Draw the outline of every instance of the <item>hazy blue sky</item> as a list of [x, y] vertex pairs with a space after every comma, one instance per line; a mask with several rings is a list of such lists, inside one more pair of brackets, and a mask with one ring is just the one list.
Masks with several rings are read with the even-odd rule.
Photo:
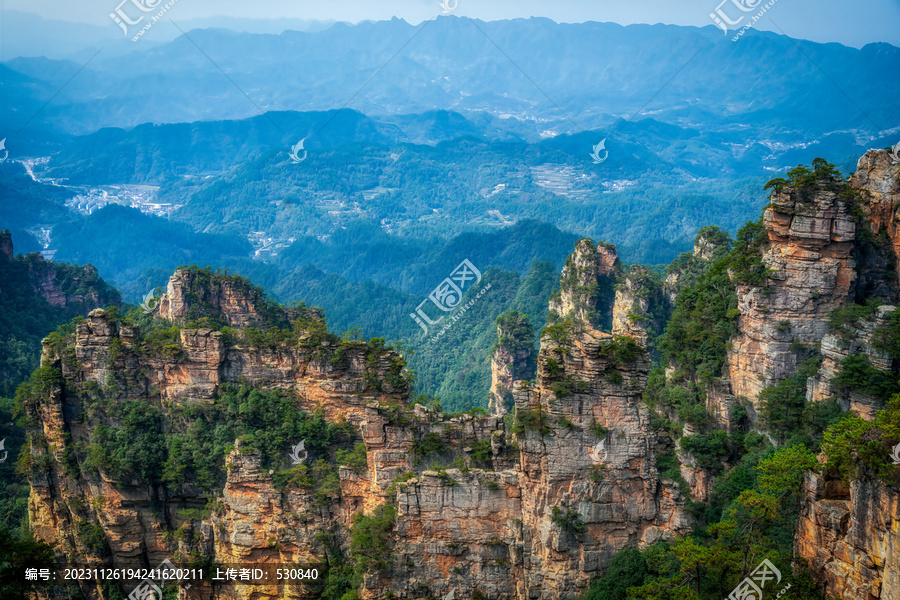
[[[533, 16], [543, 16], [564, 22], [609, 21], [623, 24], [640, 23], [660, 23], [703, 26], [712, 24], [709, 14], [715, 10], [721, 0], [460, 0], [455, 14], [490, 20]], [[782, 30], [791, 37], [837, 42], [857, 46], [876, 41], [885, 41], [900, 46], [900, 0], [777, 0], [757, 29]], [[442, 12], [437, 0], [178, 0], [168, 14], [174, 20], [191, 20], [214, 17], [315, 19], [352, 21], [388, 19], [395, 16], [416, 23]], [[47, 19], [82, 22], [115, 28], [108, 15], [122, 0], [0, 0], [0, 11], [7, 9], [36, 13]], [[742, 0], [753, 5], [766, 0]]]

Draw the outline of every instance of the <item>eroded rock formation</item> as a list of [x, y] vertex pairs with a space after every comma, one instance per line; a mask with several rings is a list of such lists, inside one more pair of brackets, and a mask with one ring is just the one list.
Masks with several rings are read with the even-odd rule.
[[120, 300], [118, 293], [106, 287], [100, 278], [96, 268], [89, 264], [82, 266], [59, 265], [45, 259], [38, 253], [32, 253], [23, 258], [16, 259], [10, 232], [6, 230], [0, 232], [0, 259], [4, 280], [0, 282], [0, 293], [13, 276], [6, 270], [11, 269], [23, 269], [32, 292], [52, 306], [68, 309], [75, 314], [85, 314], [94, 307], [104, 305], [119, 304]]
[[581, 321], [595, 327], [609, 330], [611, 326], [615, 281], [620, 271], [620, 267], [615, 246], [602, 242], [595, 245], [590, 239], [583, 239], [577, 242], [574, 252], [567, 258], [560, 280], [560, 291], [550, 299], [550, 320], [568, 320]]
[[492, 381], [489, 395], [488, 412], [494, 415], [501, 416], [509, 412], [513, 407], [512, 387], [514, 381], [532, 379], [534, 372], [534, 335], [532, 326], [526, 315], [515, 312], [508, 312], [498, 317], [497, 330], [497, 342], [491, 356], [491, 367]]
[[826, 594], [844, 600], [900, 600], [900, 535], [896, 529], [900, 520], [900, 493], [883, 482], [867, 479], [855, 479], [848, 487], [839, 481], [831, 481], [814, 474], [807, 474], [804, 484], [804, 500], [796, 537], [796, 554], [807, 560]]
[[612, 317], [612, 334], [631, 336], [643, 347], [649, 347], [650, 338], [660, 334], [664, 330], [666, 321], [671, 311], [670, 303], [661, 285], [659, 285], [646, 268], [636, 265], [629, 268], [616, 288]]
[[[707, 261], [727, 251], [712, 232], [671, 274], [669, 285], [648, 295], [641, 268], [630, 269], [613, 297], [615, 280], [623, 274], [613, 247], [581, 240], [566, 263], [536, 361], [536, 376], [524, 375], [530, 347], [514, 330], [521, 320], [498, 326], [499, 343], [493, 359], [492, 415], [447, 415], [409, 402], [402, 358], [393, 350], [327, 336], [321, 314], [312, 309], [283, 310], [268, 304], [258, 290], [239, 280], [196, 271], [175, 273], [160, 304], [160, 315], [181, 327], [147, 340], [138, 327], [97, 309], [77, 328], [71, 348], [45, 343], [44, 366], [60, 376], [49, 376], [39, 398], [27, 406], [32, 441], [30, 514], [37, 536], [56, 543], [66, 559], [96, 565], [155, 564], [174, 557], [203, 557], [223, 563], [261, 564], [277, 562], [329, 566], [336, 552], [348, 554], [358, 514], [377, 515], [387, 504], [397, 509], [380, 562], [367, 569], [359, 590], [363, 599], [446, 597], [504, 600], [575, 600], [591, 579], [603, 573], [617, 551], [687, 534], [692, 524], [677, 484], [660, 477], [655, 454], [661, 449], [642, 398], [651, 368], [647, 346], [665, 295], [697, 278], [696, 261]], [[711, 425], [731, 431], [741, 398], [757, 404], [760, 391], [794, 374], [803, 358], [821, 352], [823, 366], [806, 384], [811, 402], [834, 396], [868, 419], [881, 407], [871, 396], [836, 389], [832, 382], [846, 357], [863, 356], [880, 373], [894, 370], [893, 358], [876, 344], [877, 330], [886, 325], [897, 301], [896, 286], [881, 274], [896, 270], [898, 169], [883, 150], [867, 153], [851, 183], [857, 195], [829, 182], [778, 188], [764, 217], [763, 283], [737, 286], [739, 334], [732, 340], [723, 377], [703, 382], [709, 422], [684, 429], [684, 435], [701, 434]], [[173, 487], [88, 466], [99, 427], [118, 428], [115, 417], [90, 418], [100, 407], [137, 400], [162, 412], [166, 427], [187, 423], [197, 411], [214, 405], [223, 389], [235, 385], [291, 392], [298, 407], [334, 423], [349, 422], [366, 456], [336, 467], [331, 484], [316, 488], [303, 482], [308, 472], [279, 465], [246, 439], [235, 439], [224, 460], [225, 474], [215, 489], [201, 489], [190, 475]], [[808, 561], [819, 584], [842, 600], [900, 600], [900, 494], [892, 484], [861, 477], [847, 485], [807, 475], [795, 551]], [[316, 598], [320, 590], [309, 583], [292, 587], [241, 586], [218, 589], [216, 599]], [[687, 453], [666, 443], [664, 450], [676, 453], [694, 500], [707, 498], [716, 480]], [[883, 303], [872, 315], [834, 330], [833, 310], [875, 297]], [[274, 324], [299, 333], [283, 338], [240, 333]], [[510, 431], [499, 414], [511, 395], [516, 417]], [[93, 546], [81, 529], [102, 533], [108, 552]], [[188, 592], [190, 598], [212, 598], [211, 589], [200, 584]], [[87, 596], [100, 599], [102, 591], [85, 583]]]
[[[59, 543], [58, 550], [71, 564], [154, 567], [164, 560], [209, 559], [221, 564], [259, 565], [276, 563], [327, 566], [330, 551], [347, 551], [356, 513], [374, 514], [384, 504], [397, 506], [386, 565], [368, 570], [359, 592], [365, 598], [444, 596], [452, 590], [460, 598], [573, 600], [622, 548], [672, 538], [690, 527], [676, 486], [659, 482], [648, 414], [640, 399], [650, 361], [639, 345], [618, 341], [583, 324], [558, 325], [543, 342], [537, 379], [531, 386], [512, 385], [519, 419], [512, 433], [497, 416], [462, 415], [452, 418], [422, 406], [408, 407], [408, 389], [398, 369], [402, 358], [391, 350], [325, 336], [315, 310], [292, 315], [255, 312], [244, 282], [219, 277], [211, 294], [194, 287], [184, 272], [176, 272], [160, 305], [174, 319], [243, 324], [285, 320], [304, 329], [292, 343], [243, 337], [230, 330], [180, 328], [146, 338], [137, 327], [97, 309], [78, 327], [70, 347], [45, 343], [43, 368], [61, 373], [27, 406], [32, 458], [30, 512], [34, 531], [40, 538]], [[251, 388], [292, 392], [299, 409], [352, 425], [365, 449], [365, 462], [338, 467], [334, 486], [309, 487], [301, 482], [307, 471], [285, 470], [285, 458], [266, 461], [258, 448], [239, 437], [227, 454], [222, 487], [203, 490], [191, 475], [166, 485], [135, 474], [116, 475], [91, 453], [99, 437], [119, 428], [121, 414], [108, 407], [134, 402], [158, 411], [169, 435], [214, 407], [223, 386], [239, 384]], [[289, 586], [246, 585], [218, 587], [215, 598], [316, 598], [320, 583]], [[187, 593], [189, 598], [212, 598], [210, 586], [196, 583]], [[82, 590], [91, 598], [101, 598], [101, 590], [86, 581]], [[300, 477], [298, 484], [285, 483], [285, 478]]]
[[808, 194], [792, 186], [773, 193], [763, 220], [770, 244], [762, 259], [769, 272], [764, 287], [738, 286], [739, 334], [733, 341], [728, 356], [728, 367], [733, 393], [755, 402], [763, 388], [777, 383], [795, 372], [801, 359], [798, 346], [816, 347], [827, 332], [830, 314], [850, 301], [856, 276], [853, 243], [856, 238], [856, 222], [851, 213], [851, 204], [837, 192], [822, 186]]
[[832, 381], [840, 372], [839, 363], [851, 356], [863, 356], [872, 367], [886, 374], [893, 370], [894, 361], [889, 352], [878, 346], [877, 341], [879, 329], [887, 326], [890, 315], [897, 309], [893, 305], [883, 305], [875, 308], [871, 319], [864, 319], [854, 324], [846, 324], [839, 331], [830, 333], [824, 336], [820, 345], [822, 364], [818, 373], [807, 381], [807, 401], [818, 402], [831, 397], [839, 399], [844, 410], [852, 410], [867, 420], [872, 420], [876, 412], [884, 408], [883, 404], [876, 396], [861, 389], [843, 390], [834, 385]]
[[530, 533], [529, 564], [523, 580], [528, 598], [575, 598], [579, 589], [607, 567], [617, 548], [650, 544], [687, 531], [691, 521], [682, 510], [683, 499], [675, 486], [661, 484], [653, 452], [655, 441], [649, 422], [649, 412], [640, 399], [650, 365], [646, 352], [634, 343], [617, 340], [590, 327], [577, 325], [550, 331], [544, 336], [538, 362], [538, 377], [534, 386], [517, 386], [514, 393], [522, 431], [517, 438], [521, 451], [521, 495], [523, 524]]

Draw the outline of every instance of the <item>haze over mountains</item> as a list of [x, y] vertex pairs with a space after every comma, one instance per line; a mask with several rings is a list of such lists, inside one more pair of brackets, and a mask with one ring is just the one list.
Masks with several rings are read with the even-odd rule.
[[[135, 43], [128, 52], [68, 48], [78, 60], [20, 56], [0, 64], [0, 83], [10, 101], [0, 108], [0, 126], [11, 160], [0, 166], [0, 215], [20, 252], [40, 250], [57, 260], [92, 264], [131, 301], [138, 302], [182, 264], [212, 265], [250, 276], [285, 301], [300, 300], [323, 307], [336, 331], [362, 325], [368, 334], [404, 338], [420, 333], [409, 315], [442, 276], [467, 256], [504, 291], [484, 314], [494, 315], [530, 289], [547, 295], [562, 261], [579, 236], [615, 242], [623, 261], [665, 265], [688, 248], [699, 228], [713, 223], [733, 232], [765, 204], [764, 182], [798, 164], [826, 155], [846, 174], [866, 148], [891, 146], [900, 128], [900, 49], [881, 43], [856, 48], [800, 41], [751, 30], [736, 44], [715, 28], [597, 23], [560, 24], [541, 18], [487, 22], [451, 16], [414, 26], [400, 19], [269, 34], [198, 28], [167, 43]], [[491, 345], [493, 316], [474, 335], [481, 350]], [[288, 151], [302, 139], [304, 160], [296, 165]], [[89, 28], [73, 32], [73, 40], [91, 38]], [[531, 297], [520, 309], [544, 305]]]
[[[98, 54], [64, 90], [42, 117], [43, 124], [74, 133], [85, 133], [101, 127], [243, 118], [259, 112], [235, 84], [262, 110], [327, 110], [347, 105], [368, 115], [418, 113], [436, 109], [486, 112], [531, 121], [534, 133], [598, 128], [642, 111], [666, 122], [751, 129], [784, 127], [813, 136], [839, 129], [891, 128], [899, 82], [887, 74], [898, 72], [900, 50], [887, 44], [871, 44], [861, 49], [797, 41], [767, 33], [749, 32], [736, 44], [712, 26], [704, 28], [635, 25], [626, 27], [610, 23], [559, 24], [540, 18], [487, 22], [449, 16], [415, 26], [398, 19], [354, 25], [339, 23], [318, 32], [286, 31], [279, 35], [241, 33], [219, 29], [195, 30], [163, 46], [138, 48], [124, 56]], [[20, 123], [13, 114], [44, 103], [46, 90], [56, 90], [81, 64], [37, 58], [7, 60], [2, 81], [14, 102], [2, 120]]]

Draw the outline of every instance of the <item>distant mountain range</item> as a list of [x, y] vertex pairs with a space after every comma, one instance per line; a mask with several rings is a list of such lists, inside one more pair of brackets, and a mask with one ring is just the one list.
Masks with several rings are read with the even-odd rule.
[[[900, 134], [900, 81], [886, 75], [900, 72], [900, 48], [876, 43], [860, 49], [798, 41], [753, 30], [733, 44], [718, 29], [597, 23], [559, 24], [540, 18], [487, 22], [445, 16], [416, 27], [401, 20], [335, 25], [320, 31], [289, 31], [276, 35], [203, 28], [162, 45], [139, 43], [128, 55], [101, 52], [91, 61], [17, 57], [0, 64], [0, 83], [10, 101], [0, 108], [0, 132], [12, 159], [0, 167], [0, 216], [21, 249], [58, 251], [55, 259], [94, 263], [131, 298], [138, 297], [167, 270], [188, 262], [234, 267], [272, 277], [272, 290], [284, 272], [307, 267], [357, 283], [366, 277], [407, 294], [412, 277], [395, 258], [415, 247], [414, 256], [466, 234], [493, 235], [526, 220], [547, 223], [565, 234], [615, 242], [624, 261], [664, 264], [689, 247], [697, 228], [713, 222], [733, 232], [765, 203], [764, 182], [817, 156], [828, 156], [847, 174], [866, 148], [893, 145]], [[87, 211], [73, 197], [107, 198], [99, 186], [151, 185], [163, 219], [98, 201]], [[533, 259], [555, 260], [556, 251], [501, 268], [525, 272]], [[293, 165], [287, 151], [302, 139], [306, 161]], [[43, 157], [31, 166], [35, 179], [17, 161], [29, 157]], [[357, 236], [349, 254], [339, 240]], [[589, 154], [602, 141], [602, 162]]]
[[128, 55], [101, 52], [67, 85], [82, 63], [41, 58], [17, 58], [5, 61], [0, 80], [11, 102], [0, 117], [3, 130], [16, 130], [62, 86], [61, 92], [30, 127], [82, 134], [107, 126], [130, 127], [145, 123], [165, 123], [247, 118], [262, 111], [327, 110], [347, 106], [369, 115], [421, 113], [432, 110], [482, 112], [529, 125], [529, 135], [599, 129], [640, 114], [702, 130], [735, 129], [751, 142], [783, 128], [795, 133], [795, 142], [809, 142], [826, 133], [850, 129], [871, 133], [897, 126], [900, 80], [889, 75], [900, 71], [900, 49], [884, 43], [867, 45], [862, 49], [792, 40], [783, 36], [751, 31], [735, 44], [713, 26], [703, 28], [656, 25], [621, 26], [608, 23], [559, 24], [542, 17], [488, 22], [449, 16], [415, 26], [398, 19], [354, 25], [338, 23], [322, 31], [286, 31], [280, 35], [244, 33], [218, 29], [193, 30], [165, 45], [137, 44]]

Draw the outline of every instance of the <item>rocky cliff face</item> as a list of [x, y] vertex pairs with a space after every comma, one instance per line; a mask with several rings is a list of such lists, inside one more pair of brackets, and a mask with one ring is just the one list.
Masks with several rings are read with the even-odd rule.
[[[176, 272], [159, 304], [159, 315], [177, 327], [147, 330], [98, 309], [79, 325], [68, 347], [49, 339], [44, 348], [42, 389], [27, 405], [30, 439], [31, 519], [37, 536], [56, 543], [67, 561], [101, 565], [157, 566], [163, 559], [249, 565], [285, 563], [338, 569], [340, 555], [358, 559], [361, 515], [377, 517], [393, 506], [383, 544], [366, 564], [358, 591], [363, 599], [454, 597], [496, 600], [575, 600], [591, 579], [603, 573], [617, 551], [687, 534], [692, 524], [677, 484], [660, 477], [655, 454], [662, 448], [642, 399], [651, 366], [647, 347], [670, 292], [697, 279], [697, 264], [727, 251], [714, 230], [671, 274], [668, 288], [648, 289], [649, 273], [634, 267], [624, 274], [612, 246], [581, 240], [562, 271], [560, 294], [551, 300], [551, 325], [543, 332], [532, 383], [530, 341], [519, 318], [498, 323], [498, 344], [493, 361], [492, 414], [449, 415], [410, 403], [401, 355], [376, 343], [342, 340], [327, 334], [321, 314], [312, 309], [284, 310], [266, 301], [260, 290], [239, 279], [196, 270]], [[897, 168], [882, 151], [865, 155], [852, 182], [857, 196], [827, 182], [777, 189], [764, 216], [763, 284], [737, 286], [739, 334], [731, 340], [725, 375], [696, 389], [711, 419], [685, 428], [684, 435], [702, 434], [712, 425], [731, 430], [740, 396], [756, 403], [761, 390], [794, 374], [803, 358], [819, 351], [823, 366], [806, 384], [811, 402], [834, 396], [868, 419], [882, 406], [871, 396], [832, 384], [845, 358], [863, 355], [878, 372], [894, 372], [893, 360], [876, 342], [878, 329], [888, 323], [897, 301], [894, 280], [883, 275], [896, 269]], [[109, 469], [97, 453], [98, 441], [126, 430], [125, 416], [160, 415], [138, 423], [171, 437], [204, 428], [227, 433], [210, 415], [228, 410], [220, 398], [236, 388], [285, 393], [296, 408], [342, 428], [365, 450], [352, 459], [319, 449], [304, 466], [289, 466], [284, 458], [297, 440], [283, 440], [275, 456], [250, 435], [232, 435], [213, 486], [160, 456], [170, 471], [167, 483]], [[826, 591], [845, 600], [900, 599], [897, 522], [900, 499], [895, 487], [860, 477], [848, 486], [808, 475], [795, 547]], [[290, 586], [192, 586], [189, 599], [317, 599], [322, 582]], [[689, 454], [672, 446], [694, 499], [707, 499], [716, 480]], [[833, 310], [877, 297], [882, 307], [836, 329], [830, 324]], [[511, 398], [516, 411], [508, 430], [500, 407]], [[105, 591], [85, 583], [89, 598], [107, 598]]]
[[494, 415], [501, 416], [509, 412], [513, 407], [512, 389], [514, 381], [531, 379], [534, 374], [534, 352], [533, 348], [534, 338], [533, 329], [527, 317], [519, 313], [506, 313], [498, 319], [497, 337], [498, 341], [491, 356], [491, 367], [492, 381], [489, 395], [488, 412]]
[[574, 598], [592, 575], [601, 574], [618, 548], [652, 543], [687, 531], [691, 521], [682, 510], [683, 500], [674, 485], [661, 484], [654, 455], [655, 440], [641, 396], [650, 364], [645, 350], [629, 339], [618, 339], [578, 323], [572, 327], [559, 326], [545, 334], [538, 360], [538, 377], [534, 386], [517, 386], [514, 393], [521, 426], [517, 437], [521, 452], [520, 482], [523, 524], [531, 540], [523, 583], [528, 598]]
[[[895, 304], [897, 297], [897, 253], [900, 249], [900, 236], [893, 215], [900, 201], [898, 177], [900, 166], [891, 162], [888, 152], [872, 150], [860, 159], [856, 173], [850, 179], [850, 193], [820, 182], [813, 190], [795, 186], [775, 191], [764, 214], [764, 226], [770, 243], [762, 258], [769, 272], [765, 284], [758, 287], [744, 285], [738, 287], [740, 335], [733, 340], [728, 356], [728, 368], [732, 392], [754, 402], [763, 388], [777, 383], [794, 372], [809, 350], [821, 350], [825, 358], [824, 370], [817, 383], [811, 383], [810, 397], [816, 399], [827, 396], [831, 391], [823, 382], [833, 375], [831, 367], [845, 350], [839, 349], [838, 338], [829, 334], [829, 318], [834, 310], [852, 303], [881, 299], [884, 304]], [[867, 347], [866, 333], [860, 330], [860, 347]]]
[[[827, 165], [821, 164], [804, 176], [801, 169], [792, 174], [792, 182], [776, 185], [762, 221], [761, 235], [749, 245], [761, 251], [729, 259], [731, 282], [737, 281], [737, 335], [730, 339], [722, 378], [690, 383], [703, 388], [707, 413], [718, 429], [732, 430], [734, 410], [743, 400], [754, 427], [765, 428], [765, 423], [757, 422], [760, 391], [793, 376], [808, 357], [821, 358], [821, 368], [805, 382], [808, 403], [835, 398], [844, 410], [852, 410], [869, 421], [884, 407], [878, 380], [896, 381], [897, 363], [883, 343], [886, 328], [892, 327], [897, 299], [898, 230], [893, 216], [898, 207], [900, 167], [883, 151], [869, 151], [861, 160], [849, 186], [829, 176]], [[848, 600], [898, 598], [897, 555], [896, 508], [900, 499], [896, 486], [861, 477], [847, 485], [808, 474], [795, 547], [797, 555], [808, 560], [816, 580], [827, 594]], [[707, 499], [716, 480], [688, 453], [676, 450], [682, 473], [694, 499]], [[676, 292], [704, 249], [699, 243], [692, 256], [682, 256], [669, 268], [668, 290]], [[709, 421], [701, 428], [685, 425], [684, 436], [707, 432]], [[850, 364], [857, 364], [856, 376], [841, 377]], [[674, 375], [680, 366], [672, 364], [667, 371]], [[761, 262], [754, 278], [754, 259]]]
[[883, 236], [887, 239], [891, 251], [887, 253], [893, 258], [888, 268], [893, 270], [895, 277], [887, 277], [885, 273], [875, 271], [878, 281], [871, 281], [871, 276], [863, 275], [863, 282], [867, 284], [864, 289], [871, 296], [884, 296], [890, 294], [897, 296], [897, 283], [900, 278], [900, 263], [896, 259], [900, 254], [900, 225], [896, 217], [896, 210], [900, 202], [900, 164], [895, 163], [890, 153], [882, 150], [869, 150], [858, 162], [856, 171], [850, 181], [851, 187], [865, 192], [865, 201], [861, 205], [868, 227], [876, 238]]
[[[647, 411], [640, 400], [649, 364], [645, 350], [585, 326], [558, 326], [543, 340], [538, 377], [533, 386], [512, 385], [519, 417], [514, 432], [506, 431], [501, 418], [476, 414], [453, 417], [420, 406], [410, 407], [400, 357], [392, 350], [326, 336], [318, 313], [279, 314], [242, 282], [219, 277], [212, 293], [193, 287], [188, 273], [177, 272], [159, 306], [172, 319], [240, 324], [282, 320], [295, 323], [297, 338], [260, 340], [233, 330], [177, 328], [142, 333], [139, 327], [96, 309], [77, 329], [68, 346], [47, 341], [42, 360], [48, 383], [26, 405], [31, 443], [29, 511], [36, 536], [55, 543], [68, 563], [154, 567], [166, 559], [252, 566], [275, 563], [316, 565], [325, 572], [336, 549], [348, 554], [356, 513], [372, 514], [385, 503], [397, 506], [385, 564], [366, 571], [359, 594], [364, 598], [444, 596], [453, 590], [457, 598], [574, 600], [592, 576], [600, 574], [620, 548], [651, 543], [685, 532], [689, 525], [677, 488], [659, 481]], [[365, 460], [338, 467], [331, 478], [312, 486], [302, 482], [329, 466], [323, 459], [293, 469], [241, 436], [226, 453], [222, 483], [203, 487], [191, 470], [167, 484], [132, 473], [116, 473], [96, 452], [103, 440], [128, 427], [135, 414], [159, 415], [160, 421], [138, 420], [142, 429], [183, 436], [215, 416], [223, 389], [239, 383], [247, 388], [287, 392], [298, 409], [323, 416], [329, 423], [349, 422], [365, 449]], [[188, 598], [317, 598], [322, 582], [285, 587], [246, 585], [213, 588], [196, 582], [186, 593]], [[106, 598], [101, 588], [85, 582], [83, 590], [90, 598]], [[285, 440], [284, 456], [297, 440]]]
[[158, 300], [158, 312], [159, 316], [173, 323], [181, 325], [198, 318], [201, 314], [214, 315], [229, 327], [242, 329], [248, 327], [262, 327], [267, 318], [277, 314], [282, 320], [280, 324], [291, 323], [302, 313], [309, 313], [309, 310], [280, 309], [276, 310], [267, 304], [261, 289], [243, 282], [239, 277], [213, 277], [208, 270], [193, 269], [177, 271], [167, 284], [166, 293]]
[[636, 265], [630, 267], [617, 286], [612, 314], [612, 334], [629, 336], [633, 338], [643, 347], [649, 347], [650, 337], [658, 335], [665, 329], [665, 324], [671, 310], [671, 304], [662, 286], [657, 283], [646, 268]]
[[[896, 525], [900, 520], [900, 492], [896, 486], [866, 475], [864, 471], [862, 476], [846, 484], [812, 474], [806, 476], [801, 516], [796, 536], [796, 553], [809, 561], [818, 583], [827, 593], [843, 600], [900, 599], [900, 536]], [[838, 364], [849, 357], [864, 357], [875, 372], [891, 373], [895, 365], [890, 355], [876, 343], [879, 332], [894, 312], [897, 299], [895, 270], [900, 247], [894, 213], [900, 205], [900, 166], [891, 161], [888, 152], [872, 150], [860, 159], [857, 171], [851, 179], [851, 186], [861, 192], [860, 207], [863, 213], [864, 235], [857, 243], [856, 254], [861, 262], [856, 287], [857, 301], [875, 302], [863, 316], [824, 336], [820, 345], [823, 361], [818, 373], [807, 381], [807, 399], [817, 401], [832, 395], [868, 421], [884, 406], [873, 396], [860, 388], [838, 389], [831, 381], [839, 371]]]
[[615, 282], [620, 270], [615, 246], [602, 242], [596, 245], [590, 239], [582, 239], [577, 243], [574, 251], [567, 259], [562, 271], [559, 293], [550, 299], [550, 320], [567, 320], [582, 321], [594, 327], [609, 330], [611, 326]]
[[839, 481], [830, 481], [813, 474], [807, 474], [804, 484], [804, 501], [796, 538], [796, 554], [808, 560], [826, 594], [845, 600], [897, 600], [900, 596], [900, 535], [896, 529], [900, 520], [900, 494], [885, 483], [866, 479], [855, 479], [848, 488]]
[[830, 397], [838, 398], [844, 410], [852, 410], [867, 420], [872, 420], [876, 412], [884, 408], [883, 402], [876, 396], [861, 389], [844, 390], [833, 384], [832, 380], [837, 376], [840, 370], [839, 363], [851, 356], [863, 356], [873, 368], [890, 375], [894, 365], [894, 360], [887, 351], [877, 345], [878, 330], [887, 325], [890, 315], [897, 309], [893, 305], [883, 305], [876, 308], [870, 319], [861, 319], [858, 323], [844, 325], [839, 331], [827, 334], [823, 338], [820, 345], [822, 364], [817, 374], [807, 380], [807, 400], [818, 402]]
[[13, 276], [8, 269], [22, 269], [33, 294], [41, 298], [51, 306], [68, 309], [75, 313], [85, 314], [94, 307], [118, 304], [120, 300], [118, 293], [106, 287], [100, 278], [96, 268], [91, 265], [79, 266], [59, 265], [44, 259], [39, 253], [32, 253], [25, 257], [15, 258], [11, 235], [8, 230], [0, 231], [0, 264], [0, 271], [4, 274], [6, 281], [0, 281], [0, 292]]
[[763, 388], [777, 383], [795, 372], [802, 357], [797, 348], [801, 346], [816, 347], [827, 332], [830, 313], [850, 301], [856, 279], [856, 263], [853, 253], [857, 225], [851, 213], [851, 204], [837, 193], [821, 186], [808, 196], [793, 186], [772, 194], [770, 207], [766, 209], [763, 221], [770, 245], [763, 255], [763, 263], [770, 272], [763, 287], [738, 286], [739, 336], [733, 340], [728, 356], [728, 367], [733, 393], [755, 402]]

